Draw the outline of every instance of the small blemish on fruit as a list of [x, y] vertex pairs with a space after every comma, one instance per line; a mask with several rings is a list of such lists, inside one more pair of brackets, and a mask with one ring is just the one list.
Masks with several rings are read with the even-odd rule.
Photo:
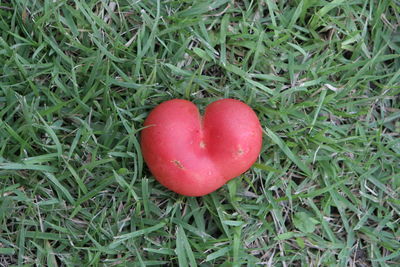
[[180, 161], [176, 160], [172, 160], [171, 162], [175, 164], [178, 168], [183, 169], [184, 169], [184, 167]]
[[244, 150], [240, 147], [239, 146], [237, 153], [239, 156], [243, 155], [244, 154]]
[[206, 146], [203, 140], [202, 142], [201, 140], [200, 144], [200, 148], [205, 148]]

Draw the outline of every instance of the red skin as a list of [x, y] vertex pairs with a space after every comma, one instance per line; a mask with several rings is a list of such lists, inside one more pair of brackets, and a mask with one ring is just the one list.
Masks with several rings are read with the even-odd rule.
[[240, 101], [232, 99], [224, 99], [216, 101], [207, 106], [203, 118], [199, 113], [197, 107], [191, 102], [179, 99], [173, 99], [160, 104], [150, 113], [144, 123], [146, 127], [141, 133], [141, 146], [144, 159], [152, 173], [159, 182], [174, 192], [188, 196], [200, 196], [208, 194], [219, 188], [227, 182], [248, 170], [256, 160], [260, 152], [262, 143], [262, 129], [259, 121], [254, 111], [247, 105]]

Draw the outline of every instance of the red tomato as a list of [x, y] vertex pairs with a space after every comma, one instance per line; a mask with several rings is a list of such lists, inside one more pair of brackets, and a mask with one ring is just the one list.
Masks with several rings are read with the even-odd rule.
[[224, 99], [216, 101], [208, 105], [202, 118], [196, 106], [191, 102], [179, 99], [174, 99], [162, 103], [151, 111], [144, 124], [146, 128], [141, 132], [141, 146], [144, 159], [152, 173], [159, 182], [171, 190], [183, 195], [192, 196], [201, 196], [212, 192], [219, 188], [228, 181], [248, 170], [256, 160], [260, 152], [262, 143], [262, 129], [259, 121], [254, 111], [247, 105], [240, 101], [232, 99]]

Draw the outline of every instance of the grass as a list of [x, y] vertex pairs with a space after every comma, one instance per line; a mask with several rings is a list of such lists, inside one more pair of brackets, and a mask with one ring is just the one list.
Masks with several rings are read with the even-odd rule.
[[[271, 266], [400, 266], [400, 97], [400, 3], [396, 0], [344, 0], [240, 1], [125, 1], [44, 1], [0, 0], [0, 265], [5, 266]], [[212, 194], [200, 198], [183, 197], [168, 191], [155, 181], [142, 160], [139, 138], [142, 123], [150, 110], [163, 101], [174, 98], [189, 99], [202, 108], [213, 101], [225, 97], [240, 99], [250, 105], [258, 115], [265, 133], [262, 152], [256, 164], [246, 173]]]

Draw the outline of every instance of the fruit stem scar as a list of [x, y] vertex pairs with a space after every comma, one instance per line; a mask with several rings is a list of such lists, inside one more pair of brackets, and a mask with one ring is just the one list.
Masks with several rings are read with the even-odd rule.
[[199, 145], [201, 149], [205, 149], [206, 148], [206, 144], [204, 140], [205, 136], [204, 121], [204, 117], [205, 119], [204, 115], [199, 114], [200, 124], [200, 140], [201, 140]]
[[178, 168], [183, 169], [184, 169], [184, 167], [181, 163], [180, 161], [176, 160], [172, 160], [171, 162], [175, 164]]

